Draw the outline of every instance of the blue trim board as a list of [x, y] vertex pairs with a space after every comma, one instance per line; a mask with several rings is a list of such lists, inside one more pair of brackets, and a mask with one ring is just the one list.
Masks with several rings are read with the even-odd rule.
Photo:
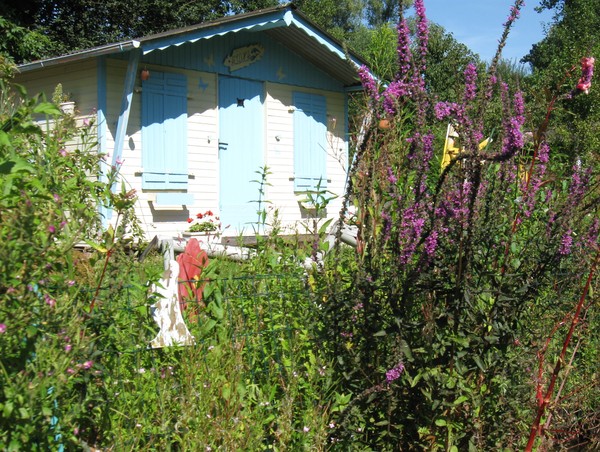
[[[137, 69], [141, 54], [140, 50], [134, 50], [129, 53], [129, 60], [123, 90], [120, 113], [117, 124], [117, 128], [115, 136], [115, 145], [112, 157], [112, 166], [115, 167], [118, 161], [122, 160], [122, 154], [127, 127], [130, 114], [133, 94], [137, 73]], [[112, 218], [112, 208], [108, 207], [106, 217], [108, 221]], [[111, 188], [114, 190], [114, 186]]]
[[201, 29], [181, 35], [172, 36], [147, 43], [142, 42], [143, 53], [146, 54], [158, 49], [163, 49], [170, 46], [177, 46], [187, 42], [194, 42], [198, 40], [212, 37], [251, 28], [256, 30], [272, 28], [276, 26], [286, 26], [287, 22], [285, 11], [276, 11], [261, 18], [261, 22], [257, 23], [255, 17], [250, 17], [243, 20], [218, 25]]
[[[107, 124], [106, 120], [107, 106], [107, 82], [106, 57], [102, 56], [97, 58], [97, 103], [96, 122], [98, 141], [98, 152], [106, 156], [107, 150]], [[107, 226], [107, 219], [108, 211], [106, 206], [98, 206], [103, 228]], [[105, 183], [107, 179], [106, 171], [108, 171], [107, 164], [103, 159], [100, 163], [100, 180]]]

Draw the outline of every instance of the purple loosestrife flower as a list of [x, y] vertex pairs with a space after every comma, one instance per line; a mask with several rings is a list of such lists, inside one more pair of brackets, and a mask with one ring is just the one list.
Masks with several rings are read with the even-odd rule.
[[430, 235], [426, 238], [424, 245], [424, 248], [426, 255], [430, 257], [434, 255], [437, 247], [438, 239], [438, 235], [437, 231], [432, 231]]
[[442, 120], [451, 115], [458, 110], [458, 104], [449, 102], [438, 102], [434, 107], [434, 112], [437, 120]]
[[398, 23], [397, 27], [398, 37], [397, 53], [398, 61], [398, 72], [396, 76], [396, 80], [407, 80], [411, 67], [412, 54], [410, 48], [410, 33], [408, 25], [405, 19], [403, 17]]
[[582, 247], [589, 249], [593, 249], [597, 248], [597, 244], [599, 236], [600, 226], [600, 219], [596, 218], [593, 222], [588, 231], [582, 242]]
[[386, 372], [386, 379], [387, 383], [391, 383], [391, 382], [396, 380], [400, 377], [403, 372], [405, 368], [403, 363], [399, 362], [396, 366]]
[[466, 68], [464, 72], [465, 78], [465, 84], [464, 101], [470, 101], [476, 98], [476, 93], [477, 71], [475, 64], [469, 63]]
[[513, 103], [514, 115], [509, 120], [504, 122], [504, 136], [502, 146], [502, 154], [509, 157], [522, 149], [524, 144], [523, 134], [521, 130], [525, 120], [524, 113], [524, 106], [522, 93], [520, 91], [515, 94]]
[[[531, 168], [531, 173], [521, 180], [520, 187], [524, 199], [523, 206], [523, 213], [525, 217], [529, 218], [533, 212], [537, 195], [543, 184], [543, 177], [546, 171], [546, 164], [549, 160], [549, 147], [546, 142], [542, 142], [539, 149], [537, 157], [538, 163]], [[529, 166], [524, 170], [529, 171]]]
[[572, 230], [570, 229], [562, 236], [561, 241], [561, 243], [559, 247], [559, 253], [562, 255], [569, 255], [571, 252], [572, 242], [573, 244]]
[[363, 65], [359, 68], [358, 73], [360, 79], [363, 86], [367, 92], [367, 93], [372, 100], [376, 102], [378, 101], [380, 96], [379, 91], [376, 80], [372, 76], [367, 67]]
[[576, 163], [573, 167], [573, 172], [571, 178], [571, 183], [569, 189], [569, 200], [572, 205], [577, 205], [581, 200], [584, 196], [588, 185], [591, 173], [591, 169], [583, 169], [580, 164]]
[[415, 252], [418, 241], [421, 236], [425, 223], [425, 219], [420, 216], [420, 207], [418, 203], [407, 208], [402, 215], [402, 219], [399, 232], [399, 244], [401, 250], [399, 260], [402, 265], [408, 264]]
[[401, 97], [406, 96], [408, 93], [407, 87], [403, 81], [394, 81], [387, 87], [383, 94], [383, 107], [385, 111], [388, 115], [394, 115], [396, 112], [398, 101]]
[[519, 0], [514, 4], [516, 5], [511, 6], [510, 12], [508, 17], [506, 21], [503, 25], [505, 27], [510, 26], [513, 22], [519, 18], [520, 14], [520, 9], [524, 4], [524, 0]]
[[426, 15], [426, 11], [423, 0], [414, 0], [414, 6], [415, 10], [417, 19], [417, 34], [419, 42], [419, 49], [421, 57], [422, 57], [423, 65], [421, 69], [424, 70], [425, 68], [425, 57], [427, 53], [428, 45], [428, 21]]
[[396, 185], [397, 181], [398, 180], [391, 167], [389, 167], [387, 168], [388, 174], [388, 182], [392, 185]]
[[389, 240], [391, 235], [391, 231], [392, 223], [391, 217], [386, 211], [382, 211], [381, 216], [383, 220], [383, 236], [385, 241]]
[[426, 56], [428, 52], [428, 21], [426, 17], [425, 7], [423, 0], [414, 0], [414, 6], [416, 14], [417, 26], [417, 33], [418, 47], [420, 58], [420, 63], [417, 71], [413, 75], [412, 83], [420, 92], [425, 90], [424, 78], [420, 75], [425, 73], [426, 69]]

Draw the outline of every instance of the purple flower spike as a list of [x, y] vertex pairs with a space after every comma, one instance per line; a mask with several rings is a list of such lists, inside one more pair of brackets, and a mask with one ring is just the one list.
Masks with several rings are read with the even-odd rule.
[[399, 378], [403, 372], [405, 368], [403, 363], [399, 362], [395, 367], [391, 369], [386, 372], [386, 381], [389, 383]]

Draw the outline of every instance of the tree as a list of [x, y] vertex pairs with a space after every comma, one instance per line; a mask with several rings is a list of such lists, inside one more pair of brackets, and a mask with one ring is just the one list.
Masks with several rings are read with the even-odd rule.
[[[555, 96], [558, 91], [566, 85], [575, 88], [581, 74], [580, 61], [582, 57], [600, 56], [600, 4], [595, 0], [543, 0], [540, 8], [554, 10], [554, 20], [542, 41], [534, 45], [530, 52], [522, 61], [530, 64], [533, 74], [531, 79], [532, 87], [530, 91], [540, 93], [533, 99], [536, 104], [541, 104]], [[586, 156], [596, 159], [600, 148], [600, 90], [594, 84], [587, 95], [575, 90], [572, 97], [558, 99], [555, 105], [557, 109], [548, 129], [548, 139], [572, 160]], [[543, 108], [537, 108], [534, 112], [538, 117], [547, 114]], [[553, 90], [541, 91], [542, 86], [554, 86]]]
[[32, 49], [28, 45], [14, 51], [14, 45], [5, 44], [0, 46], [0, 50], [14, 58], [17, 63], [37, 58], [41, 56], [48, 57], [77, 50], [147, 35], [194, 24], [232, 14], [244, 12], [277, 5], [277, 0], [234, 0], [224, 1], [218, 0], [189, 2], [185, 0], [139, 0], [131, 2], [108, 0], [100, 2], [92, 0], [5, 0], [0, 6], [0, 15], [12, 24], [13, 29], [43, 37], [38, 48]]
[[339, 40], [346, 40], [354, 32], [362, 27], [361, 23], [363, 8], [361, 0], [299, 0], [294, 2], [298, 9], [302, 12], [319, 26], [330, 33]]

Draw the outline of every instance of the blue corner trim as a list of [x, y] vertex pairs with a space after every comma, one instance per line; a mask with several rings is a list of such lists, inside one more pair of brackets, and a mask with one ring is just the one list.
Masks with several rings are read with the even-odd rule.
[[[107, 124], [106, 120], [107, 106], [107, 82], [106, 57], [100, 55], [97, 59], [97, 105], [96, 122], [98, 141], [98, 153], [102, 155], [107, 155]], [[100, 182], [107, 182], [107, 173], [109, 169], [108, 164], [102, 159], [100, 162]], [[101, 219], [103, 228], [107, 228], [107, 216], [108, 212], [106, 206], [99, 205], [98, 209]]]
[[[129, 60], [123, 90], [120, 113], [117, 124], [117, 128], [115, 136], [115, 144], [112, 157], [112, 167], [116, 167], [118, 162], [122, 160], [122, 154], [127, 127], [131, 109], [132, 100], [138, 65], [142, 53], [138, 50], [132, 50], [129, 55]], [[108, 221], [112, 216], [112, 208], [108, 207], [106, 217]]]

